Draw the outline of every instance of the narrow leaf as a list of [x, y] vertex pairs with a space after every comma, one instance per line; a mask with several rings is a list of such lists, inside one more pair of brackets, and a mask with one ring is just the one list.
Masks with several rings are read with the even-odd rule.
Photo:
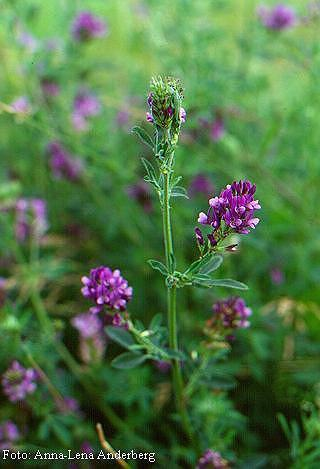
[[162, 263], [159, 261], [150, 259], [150, 260], [147, 261], [149, 264], [154, 270], [157, 270], [162, 273], [161, 274], [166, 276], [168, 275], [168, 271], [166, 266]]
[[156, 172], [151, 162], [144, 158], [141, 158], [142, 163], [147, 173], [147, 177], [148, 177], [150, 181], [156, 181], [157, 177], [156, 176]]
[[154, 143], [152, 139], [148, 133], [142, 128], [138, 126], [134, 126], [131, 130], [131, 132], [137, 135], [143, 143], [144, 143], [152, 149], [154, 148]]
[[209, 288], [216, 287], [221, 287], [232, 288], [242, 290], [247, 290], [248, 286], [241, 282], [231, 279], [209, 279], [202, 278], [198, 279], [194, 279], [194, 284], [198, 286]]
[[135, 343], [130, 333], [126, 330], [118, 327], [109, 326], [105, 328], [105, 330], [109, 338], [110, 338], [115, 342], [124, 347], [128, 349], [130, 349]]
[[185, 188], [181, 186], [175, 186], [171, 191], [171, 196], [174, 197], [183, 197], [188, 199], [189, 198], [187, 192]]
[[200, 273], [204, 274], [208, 274], [218, 269], [222, 263], [223, 261], [223, 257], [219, 255], [218, 255], [210, 258], [205, 264], [201, 265], [200, 272]]
[[159, 327], [162, 323], [163, 317], [161, 313], [157, 313], [151, 320], [148, 329], [153, 331]]
[[111, 364], [114, 368], [123, 369], [128, 369], [136, 367], [143, 363], [146, 359], [147, 361], [147, 357], [148, 356], [137, 353], [131, 352], [126, 352], [113, 359], [111, 363]]

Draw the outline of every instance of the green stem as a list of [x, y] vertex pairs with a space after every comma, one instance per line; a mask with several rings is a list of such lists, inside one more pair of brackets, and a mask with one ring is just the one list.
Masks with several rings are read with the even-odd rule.
[[[170, 159], [169, 168], [164, 174], [164, 181], [163, 204], [162, 208], [163, 212], [163, 225], [164, 241], [166, 261], [168, 271], [172, 274], [173, 272], [172, 260], [174, 256], [172, 235], [170, 207], [170, 186], [173, 154]], [[180, 415], [181, 421], [184, 429], [189, 438], [192, 440], [193, 438], [190, 422], [186, 409], [183, 387], [183, 380], [181, 372], [180, 363], [178, 359], [174, 359], [172, 362], [172, 367], [173, 383], [176, 405], [178, 411]], [[176, 316], [176, 286], [171, 287], [167, 286], [167, 305], [169, 337], [169, 345], [172, 350], [178, 352], [177, 321]]]

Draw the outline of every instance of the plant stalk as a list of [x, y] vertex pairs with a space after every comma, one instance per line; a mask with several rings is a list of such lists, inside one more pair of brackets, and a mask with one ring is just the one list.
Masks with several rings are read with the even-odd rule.
[[[168, 169], [164, 174], [164, 186], [162, 210], [163, 214], [163, 225], [164, 243], [167, 269], [170, 274], [173, 274], [172, 260], [174, 255], [171, 223], [170, 202], [170, 185], [172, 173], [172, 157]], [[184, 430], [187, 436], [193, 441], [193, 436], [189, 419], [186, 409], [183, 387], [184, 387], [179, 359], [172, 359], [172, 368], [173, 384], [176, 406], [179, 413]], [[167, 286], [167, 307], [169, 338], [169, 345], [172, 350], [178, 352], [177, 321], [176, 314], [176, 286]]]

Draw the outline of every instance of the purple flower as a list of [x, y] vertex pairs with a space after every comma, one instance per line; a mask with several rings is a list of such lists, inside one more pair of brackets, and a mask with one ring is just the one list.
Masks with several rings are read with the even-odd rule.
[[99, 18], [88, 11], [83, 11], [78, 13], [73, 22], [71, 31], [73, 36], [76, 41], [86, 41], [93, 38], [102, 37], [106, 34], [107, 30], [107, 24]]
[[89, 453], [93, 453], [94, 450], [93, 449], [91, 445], [88, 441], [84, 441], [81, 445], [81, 450], [86, 453], [89, 454]]
[[148, 95], [147, 99], [148, 111], [146, 114], [146, 120], [151, 123], [153, 123], [162, 128], [171, 128], [175, 133], [179, 130], [181, 123], [186, 122], [186, 111], [181, 105], [183, 97], [182, 90], [179, 80], [168, 78], [157, 77], [152, 79], [151, 84], [151, 91]]
[[125, 311], [127, 304], [132, 298], [132, 287], [128, 287], [128, 282], [121, 276], [121, 272], [117, 269], [113, 271], [109, 268], [104, 266], [100, 266], [90, 271], [89, 277], [84, 276], [81, 280], [84, 286], [81, 290], [83, 296], [92, 300], [93, 300], [96, 306], [89, 308], [91, 312], [96, 313], [101, 312], [105, 308], [110, 311], [113, 312]]
[[204, 239], [203, 235], [201, 231], [197, 226], [194, 231], [195, 231], [196, 238], [198, 243], [202, 246], [204, 245]]
[[16, 208], [16, 218], [15, 231], [16, 237], [19, 242], [24, 242], [29, 236], [33, 236], [39, 239], [42, 237], [48, 228], [46, 209], [46, 202], [41, 199], [24, 199], [22, 198], [17, 200], [15, 210]]
[[62, 399], [58, 399], [57, 402], [57, 407], [60, 412], [64, 414], [72, 413], [79, 414], [80, 408], [79, 402], [74, 398], [69, 396], [67, 396]]
[[159, 361], [154, 361], [154, 364], [157, 369], [162, 373], [164, 374], [168, 373], [171, 368], [171, 363], [163, 360], [157, 360]]
[[155, 122], [154, 121], [152, 114], [149, 112], [146, 113], [146, 118], [147, 122], [151, 123]]
[[31, 106], [29, 101], [27, 97], [23, 96], [21, 96], [14, 100], [11, 104], [11, 106], [14, 112], [17, 114], [23, 115], [31, 113]]
[[217, 469], [224, 469], [228, 468], [228, 463], [221, 456], [219, 452], [213, 451], [209, 449], [207, 449], [199, 460], [197, 464], [196, 469], [208, 469], [212, 468]]
[[116, 116], [116, 122], [119, 127], [122, 127], [127, 125], [129, 121], [130, 115], [129, 111], [126, 109], [121, 109], [123, 110], [119, 110]]
[[7, 449], [12, 449], [12, 443], [13, 443], [20, 438], [20, 434], [17, 427], [12, 421], [9, 420], [0, 425], [0, 450]]
[[218, 141], [224, 136], [225, 132], [225, 126], [222, 117], [217, 115], [217, 116], [213, 122], [210, 129], [210, 135], [213, 141]]
[[58, 83], [53, 80], [49, 79], [43, 79], [41, 82], [41, 88], [44, 95], [49, 98], [58, 96], [60, 91], [60, 87], [59, 87]]
[[254, 195], [257, 187], [249, 181], [245, 180], [241, 180], [238, 182], [234, 181], [231, 185], [227, 185], [225, 189], [221, 191], [220, 195], [209, 200], [209, 209], [207, 213], [201, 212], [198, 217], [198, 222], [203, 225], [207, 225], [214, 229], [209, 238], [211, 245], [214, 238], [215, 244], [226, 237], [230, 233], [235, 232], [241, 234], [249, 234], [251, 227], [253, 230], [259, 222], [259, 218], [255, 217], [255, 210], [261, 209], [258, 200], [254, 200]]
[[182, 106], [180, 109], [180, 119], [182, 123], [185, 123], [186, 121], [186, 111]]
[[4, 306], [6, 299], [6, 294], [7, 280], [2, 277], [0, 277], [0, 309]]
[[84, 131], [88, 129], [88, 124], [87, 119], [92, 116], [95, 116], [99, 114], [101, 110], [101, 106], [99, 101], [96, 96], [88, 92], [89, 91], [81, 90], [76, 96], [74, 100], [72, 118], [72, 122], [75, 130], [80, 131]]
[[201, 193], [207, 196], [208, 196], [213, 193], [214, 193], [214, 187], [212, 183], [208, 177], [205, 174], [199, 173], [192, 180], [189, 187], [188, 192], [191, 197], [195, 196], [197, 194]]
[[142, 180], [137, 183], [128, 187], [127, 190], [128, 195], [133, 199], [137, 201], [143, 208], [146, 213], [148, 213], [152, 212], [153, 208], [150, 189], [147, 183], [143, 180]]
[[19, 401], [24, 400], [27, 394], [31, 394], [35, 391], [36, 387], [37, 374], [35, 370], [31, 368], [25, 369], [18, 361], [14, 361], [9, 369], [3, 374], [2, 381], [3, 390], [4, 394], [8, 397], [11, 402], [15, 402]]
[[38, 49], [39, 45], [39, 41], [27, 31], [20, 25], [18, 25], [17, 35], [17, 39], [20, 44], [25, 47], [25, 49], [29, 51], [31, 53], [35, 52]]
[[264, 6], [258, 7], [258, 15], [261, 21], [266, 28], [274, 30], [282, 30], [287, 29], [294, 26], [297, 20], [295, 11], [292, 7], [281, 4], [279, 4], [270, 9]]
[[250, 326], [250, 322], [248, 321], [248, 317], [252, 315], [252, 310], [246, 306], [245, 302], [242, 298], [238, 297], [231, 297], [224, 300], [218, 301], [214, 304], [212, 308], [213, 312], [213, 316], [207, 323], [210, 329], [215, 328], [229, 329], [246, 328]]
[[64, 178], [70, 181], [78, 181], [80, 178], [83, 171], [83, 166], [81, 160], [77, 158], [72, 157], [58, 141], [54, 141], [49, 143], [47, 148], [50, 155], [50, 166], [52, 170], [54, 176], [59, 179]]
[[71, 321], [72, 325], [78, 330], [82, 338], [92, 338], [102, 330], [102, 323], [100, 319], [95, 315], [89, 312], [90, 313], [86, 313], [80, 314], [74, 317]]
[[102, 357], [104, 353], [106, 345], [106, 338], [103, 331], [103, 324], [99, 317], [92, 313], [88, 312], [88, 313], [79, 314], [72, 319], [71, 324], [79, 331], [80, 337], [80, 356], [85, 363], [90, 363], [99, 361]]
[[273, 284], [277, 285], [281, 285], [284, 281], [284, 274], [282, 270], [279, 268], [275, 267], [271, 269], [270, 274], [271, 279]]

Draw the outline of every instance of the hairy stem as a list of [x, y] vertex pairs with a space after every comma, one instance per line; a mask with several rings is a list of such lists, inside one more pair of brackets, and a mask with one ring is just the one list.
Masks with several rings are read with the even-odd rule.
[[[173, 272], [172, 260], [174, 255], [171, 224], [170, 201], [170, 185], [172, 173], [172, 157], [171, 159], [168, 170], [164, 172], [164, 186], [162, 210], [163, 210], [163, 226], [165, 253], [167, 268], [171, 275]], [[182, 377], [180, 363], [178, 359], [174, 359], [172, 362], [172, 367], [173, 383], [176, 405], [178, 412], [179, 412], [183, 427], [189, 438], [192, 439], [192, 432], [190, 422], [187, 413], [185, 403], [183, 387], [183, 379]], [[169, 345], [172, 350], [178, 352], [177, 321], [176, 314], [176, 286], [167, 287], [167, 310], [168, 318], [169, 340]]]

